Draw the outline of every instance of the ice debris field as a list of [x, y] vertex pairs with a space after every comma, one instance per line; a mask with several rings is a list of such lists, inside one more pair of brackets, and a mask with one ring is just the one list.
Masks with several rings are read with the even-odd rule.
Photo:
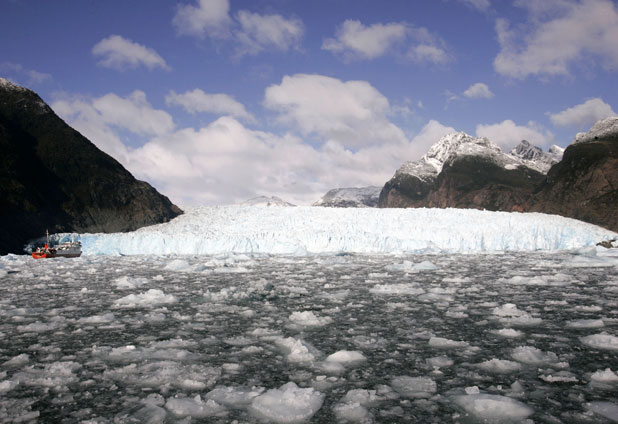
[[[501, 251], [486, 243], [483, 249], [460, 252], [434, 247], [425, 253], [369, 251], [349, 253], [340, 240], [331, 253], [314, 251], [306, 244], [294, 254], [276, 254], [253, 251], [243, 253], [116, 255], [130, 253], [121, 241], [139, 239], [138, 233], [163, 234], [166, 244], [191, 232], [188, 227], [174, 231], [159, 226], [124, 235], [90, 236], [113, 255], [92, 254], [73, 259], [34, 260], [26, 255], [0, 256], [0, 422], [117, 423], [300, 423], [581, 423], [618, 423], [618, 250], [595, 247], [592, 241], [613, 235], [604, 230], [570, 220], [544, 226], [518, 221], [520, 214], [510, 214], [511, 226], [520, 230], [520, 239], [534, 240], [536, 250], [543, 236], [553, 236], [547, 251], [514, 251], [508, 225], [488, 243], [498, 240], [512, 248]], [[323, 223], [328, 228], [347, 228], [356, 236], [352, 222]], [[477, 235], [484, 230], [470, 221], [460, 223]], [[237, 224], [238, 233], [254, 230], [257, 238], [261, 229]], [[366, 240], [376, 238], [377, 230], [367, 228]], [[300, 235], [295, 234], [288, 245], [297, 248]], [[523, 227], [535, 230], [538, 236], [521, 233]], [[450, 243], [465, 231], [454, 230]], [[302, 241], [320, 239], [322, 235], [306, 236]], [[300, 229], [309, 224], [299, 219], [295, 223]], [[158, 248], [153, 238], [148, 250]]]

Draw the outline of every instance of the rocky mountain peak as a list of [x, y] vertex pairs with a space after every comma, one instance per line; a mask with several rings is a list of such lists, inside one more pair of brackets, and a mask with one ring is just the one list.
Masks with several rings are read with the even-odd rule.
[[370, 187], [352, 188], [339, 188], [330, 190], [321, 198], [312, 204], [312, 206], [333, 207], [377, 207], [381, 187], [369, 186]]
[[603, 119], [595, 123], [587, 133], [578, 133], [575, 138], [574, 143], [588, 142], [606, 138], [611, 137], [618, 137], [618, 116], [614, 116]]
[[279, 206], [292, 207], [297, 205], [288, 202], [276, 196], [259, 196], [247, 200], [239, 204], [242, 206]]
[[531, 145], [527, 140], [522, 140], [515, 148], [511, 150], [510, 154], [526, 160], [535, 160], [539, 158], [543, 155], [542, 149], [536, 146]]

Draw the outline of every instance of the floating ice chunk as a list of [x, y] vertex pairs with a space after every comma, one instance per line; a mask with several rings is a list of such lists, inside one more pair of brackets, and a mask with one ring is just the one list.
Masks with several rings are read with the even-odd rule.
[[539, 376], [540, 379], [549, 383], [575, 383], [579, 381], [577, 377], [570, 372], [566, 371], [560, 371], [558, 372]]
[[358, 351], [353, 351], [341, 350], [329, 355], [326, 359], [327, 362], [334, 362], [342, 364], [346, 366], [355, 365], [362, 362], [366, 361], [366, 357], [362, 353]]
[[424, 261], [416, 264], [410, 261], [405, 260], [400, 264], [392, 264], [385, 267], [386, 271], [397, 272], [413, 272], [435, 270], [439, 268], [432, 263], [428, 261]]
[[373, 422], [373, 417], [371, 413], [365, 407], [360, 404], [356, 402], [337, 403], [333, 408], [333, 411], [339, 422], [346, 422], [369, 423]]
[[150, 404], [146, 404], [129, 417], [129, 422], [135, 422], [151, 424], [164, 424], [167, 416], [166, 410], [156, 405]]
[[431, 337], [428, 343], [430, 347], [444, 349], [448, 349], [467, 348], [471, 346], [465, 341], [456, 341], [445, 338], [437, 337], [433, 336], [435, 337]]
[[415, 295], [422, 294], [426, 292], [415, 284], [401, 283], [396, 284], [378, 284], [373, 287], [369, 291], [374, 294], [386, 294]]
[[[2, 393], [6, 393], [11, 390], [12, 390], [19, 386], [19, 380], [6, 380], [0, 382], [0, 394]], [[1, 419], [2, 415], [0, 415]]]
[[289, 316], [289, 320], [294, 324], [302, 326], [311, 327], [318, 327], [323, 326], [329, 324], [333, 322], [332, 318], [328, 317], [319, 317], [315, 315], [312, 311], [305, 311], [301, 312], [294, 312]]
[[439, 267], [429, 261], [423, 261], [413, 266], [413, 269], [419, 271], [424, 271], [435, 270], [439, 269]]
[[591, 381], [598, 382], [596, 383], [617, 384], [618, 382], [618, 375], [611, 370], [609, 367], [604, 370], [599, 370], [595, 372], [591, 375]]
[[443, 368], [452, 366], [455, 362], [450, 358], [446, 356], [435, 356], [437, 357], [433, 357], [426, 359], [426, 362], [429, 367], [436, 368]]
[[493, 330], [492, 329], [491, 333], [507, 338], [515, 338], [520, 337], [524, 334], [522, 332], [514, 329], [508, 328], [503, 328], [505, 329]]
[[613, 403], [609, 402], [599, 401], [595, 401], [584, 405], [585, 407], [596, 414], [600, 415], [614, 422], [618, 422], [618, 404]]
[[287, 354], [287, 360], [294, 363], [311, 362], [315, 360], [317, 351], [311, 345], [293, 337], [283, 338], [280, 337], [275, 340], [275, 344]]
[[250, 404], [253, 400], [255, 398], [263, 393], [265, 389], [262, 387], [254, 387], [250, 388], [244, 387], [225, 387], [221, 386], [214, 389], [207, 393], [205, 397], [207, 399], [211, 399], [222, 405], [233, 408], [243, 408]]
[[27, 354], [23, 353], [18, 355], [3, 363], [3, 366], [12, 367], [19, 367], [24, 365], [30, 362], [30, 356]]
[[603, 333], [582, 337], [580, 339], [582, 342], [590, 347], [597, 349], [606, 350], [618, 350], [618, 337], [603, 332]]
[[341, 375], [345, 371], [345, 367], [342, 363], [330, 361], [322, 361], [316, 363], [315, 366], [317, 369], [327, 374]]
[[279, 423], [297, 423], [310, 419], [321, 407], [324, 400], [324, 395], [312, 388], [299, 388], [294, 382], [290, 382], [277, 389], [271, 389], [255, 398], [248, 409], [251, 414], [262, 420]]
[[59, 328], [64, 327], [64, 324], [59, 322], [44, 323], [37, 320], [36, 322], [25, 325], [17, 325], [17, 331], [22, 332], [34, 332], [38, 333], [49, 332]]
[[478, 386], [469, 386], [464, 389], [467, 395], [476, 395], [480, 394], [480, 390], [479, 390]]
[[426, 377], [397, 376], [391, 380], [391, 387], [402, 396], [409, 398], [429, 398], [437, 391], [437, 387], [436, 383], [433, 379]]
[[141, 307], [155, 306], [157, 305], [175, 303], [178, 299], [172, 295], [166, 295], [162, 290], [156, 289], [149, 289], [148, 291], [137, 295], [131, 294], [119, 299], [115, 302], [115, 306], [124, 308]]
[[524, 311], [518, 309], [516, 305], [511, 303], [506, 303], [501, 306], [493, 308], [492, 314], [502, 317], [517, 317], [525, 315], [528, 315], [528, 313]]
[[497, 373], [504, 374], [515, 372], [521, 370], [521, 365], [520, 363], [508, 360], [502, 360], [494, 358], [490, 360], [479, 363], [477, 366], [481, 369], [487, 372]]
[[27, 386], [38, 386], [46, 388], [54, 388], [58, 390], [67, 385], [78, 381], [78, 377], [74, 372], [82, 367], [80, 363], [69, 361], [59, 361], [45, 364], [43, 368], [39, 368], [34, 366], [29, 366], [14, 375], [12, 378]]
[[503, 324], [511, 326], [533, 326], [541, 323], [542, 319], [538, 318], [534, 318], [528, 313], [517, 308], [516, 304], [508, 303], [499, 307], [495, 307], [492, 312], [494, 315], [498, 316]]
[[168, 263], [164, 268], [164, 269], [172, 271], [185, 271], [189, 269], [190, 267], [189, 263], [186, 260], [182, 259], [176, 259]]
[[80, 318], [77, 322], [81, 324], [107, 324], [115, 321], [117, 319], [113, 313], [107, 313], [102, 315], [96, 315], [85, 317]]
[[570, 328], [584, 329], [597, 328], [601, 328], [605, 326], [603, 319], [582, 319], [578, 320], [567, 321], [566, 326]]
[[201, 398], [199, 394], [193, 398], [172, 398], [168, 399], [165, 405], [165, 408], [178, 417], [187, 417], [202, 418], [216, 416], [220, 417], [228, 415], [227, 409], [213, 400], [208, 399], [205, 403]]
[[171, 386], [180, 388], [186, 390], [201, 390], [214, 385], [221, 374], [221, 370], [218, 368], [210, 367], [199, 364], [184, 364], [174, 361], [159, 361], [144, 364], [140, 366], [133, 364], [115, 369], [109, 369], [104, 372], [103, 376], [123, 383], [140, 387], [157, 388], [164, 386]]
[[141, 277], [135, 277], [123, 276], [114, 280], [117, 289], [133, 289], [139, 287], [148, 283], [148, 279]]
[[357, 403], [364, 406], [375, 406], [384, 399], [377, 395], [376, 390], [357, 389], [353, 389], [348, 391], [345, 396], [341, 400], [341, 402], [346, 403]]
[[452, 396], [454, 402], [468, 413], [478, 419], [483, 420], [484, 423], [502, 423], [512, 421], [519, 421], [523, 420], [533, 413], [533, 409], [523, 403], [508, 397], [496, 395], [482, 394]]
[[512, 354], [512, 358], [521, 363], [537, 365], [543, 364], [554, 363], [558, 361], [556, 354], [552, 352], [544, 352], [536, 347], [528, 346], [521, 346], [514, 349]]

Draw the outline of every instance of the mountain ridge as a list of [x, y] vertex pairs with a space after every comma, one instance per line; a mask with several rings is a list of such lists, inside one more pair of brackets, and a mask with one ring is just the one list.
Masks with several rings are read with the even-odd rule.
[[0, 78], [0, 148], [3, 153], [0, 163], [0, 230], [3, 235], [0, 245], [0, 254], [21, 253], [23, 247], [29, 239], [41, 236], [48, 228], [50, 232], [104, 232], [129, 231], [144, 226], [167, 221], [180, 214], [181, 210], [147, 183], [137, 180], [115, 159], [101, 151], [87, 139], [68, 125], [33, 91]]
[[451, 134], [443, 137], [418, 161], [404, 163], [385, 184], [380, 194], [379, 207], [438, 207], [473, 208], [500, 211], [532, 211], [556, 214], [582, 220], [614, 230], [618, 230], [617, 206], [618, 200], [618, 116], [600, 121], [586, 134], [578, 134], [574, 142], [564, 150], [557, 146], [552, 146], [549, 152], [545, 152], [524, 140], [507, 155], [487, 139], [472, 137], [464, 133]]

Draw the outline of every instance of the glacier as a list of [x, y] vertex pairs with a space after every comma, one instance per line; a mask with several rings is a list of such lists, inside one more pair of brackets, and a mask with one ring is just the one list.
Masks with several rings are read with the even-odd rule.
[[494, 212], [481, 210], [420, 208], [416, 209], [330, 208], [232, 205], [188, 208], [184, 214], [167, 223], [146, 227], [126, 233], [70, 235], [82, 241], [83, 255], [170, 255], [214, 255], [227, 253], [278, 254], [291, 255], [353, 253], [382, 254], [417, 253], [475, 253], [505, 251], [553, 251], [590, 247], [602, 240], [615, 239], [618, 235], [600, 227], [564, 217], [535, 213]]

